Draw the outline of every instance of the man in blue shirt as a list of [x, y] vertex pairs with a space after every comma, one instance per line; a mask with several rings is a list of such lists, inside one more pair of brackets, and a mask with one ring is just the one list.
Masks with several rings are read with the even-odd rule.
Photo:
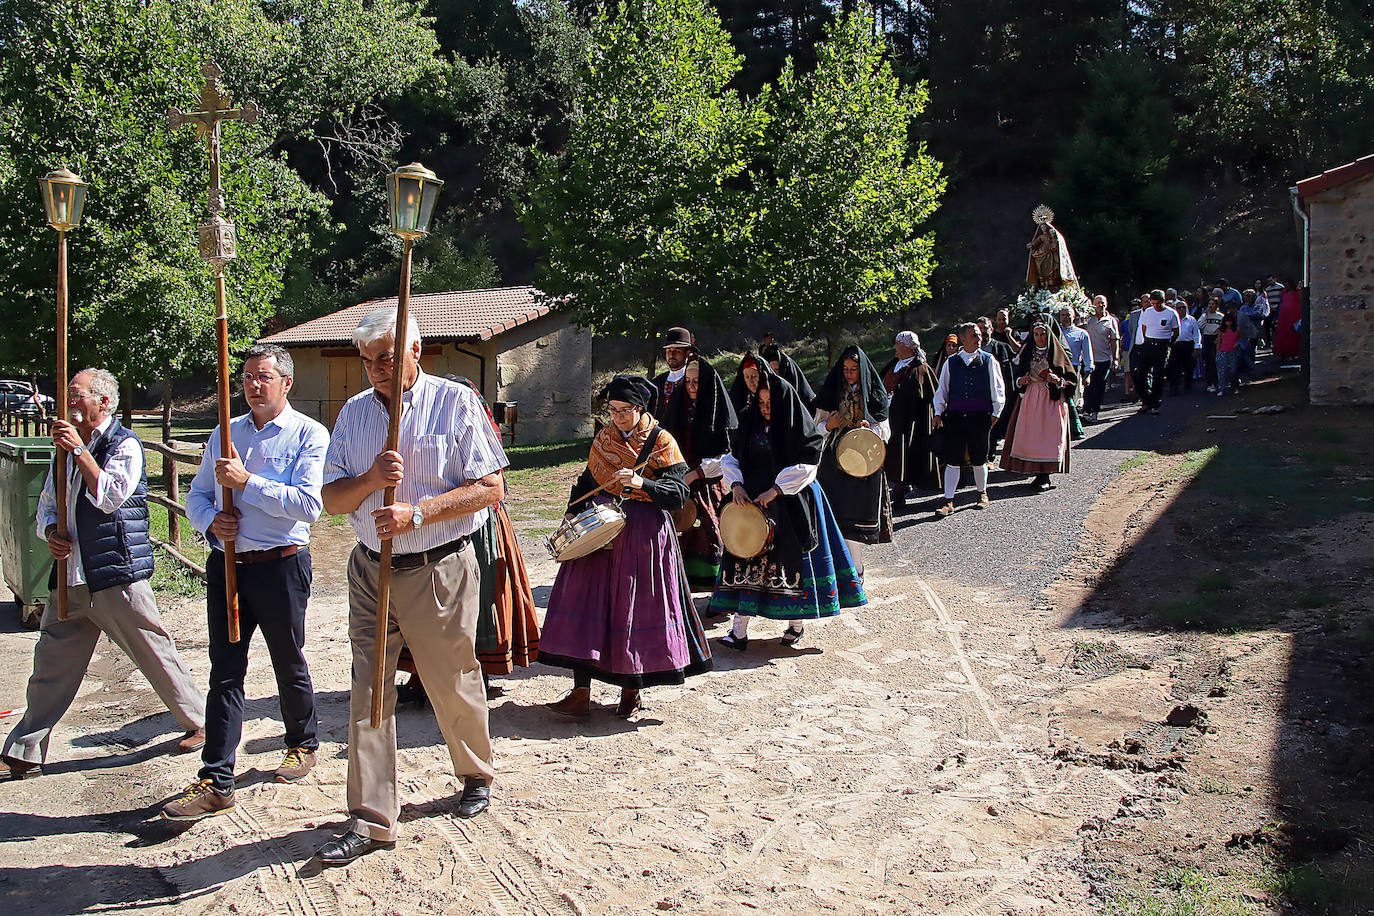
[[[221, 429], [213, 431], [187, 497], [187, 514], [192, 524], [206, 536], [213, 549], [207, 564], [207, 605], [211, 670], [203, 764], [196, 780], [161, 810], [167, 820], [193, 821], [234, 807], [234, 764], [242, 727], [245, 677], [251, 636], [259, 628], [270, 654], [277, 681], [287, 751], [275, 774], [276, 782], [296, 782], [312, 769], [318, 744], [313, 687], [303, 652], [306, 608], [311, 585], [310, 525], [322, 512], [321, 490], [329, 434], [321, 424], [293, 410], [286, 400], [293, 383], [293, 360], [287, 351], [275, 345], [258, 345], [246, 352], [242, 385], [251, 412], [230, 422], [231, 459], [219, 457]], [[238, 643], [229, 642], [222, 542], [234, 540], [241, 635]], [[233, 514], [222, 511], [221, 487], [236, 490]]]
[[[1094, 368], [1094, 356], [1090, 339], [1087, 331], [1075, 325], [1075, 311], [1068, 307], [1062, 307], [1057, 316], [1072, 364], [1079, 371], [1081, 380], [1091, 378]], [[1070, 437], [1076, 440], [1085, 437], [1085, 432], [1078, 410], [1078, 398], [1082, 396], [1084, 386], [1079, 384], [1077, 395], [1069, 400], [1070, 424]]]

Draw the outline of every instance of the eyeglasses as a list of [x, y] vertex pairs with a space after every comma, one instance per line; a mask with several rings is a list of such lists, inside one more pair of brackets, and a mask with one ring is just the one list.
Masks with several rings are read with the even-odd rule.
[[272, 384], [275, 380], [285, 377], [276, 373], [268, 372], [261, 372], [257, 373], [244, 373], [242, 377], [243, 384], [247, 385], [254, 382], [264, 386]]
[[634, 414], [639, 408], [632, 406], [622, 408], [608, 407], [608, 413], [613, 416], [629, 416]]
[[78, 389], [69, 388], [66, 393], [67, 400], [82, 400], [94, 397], [101, 397], [93, 392], [82, 391]]

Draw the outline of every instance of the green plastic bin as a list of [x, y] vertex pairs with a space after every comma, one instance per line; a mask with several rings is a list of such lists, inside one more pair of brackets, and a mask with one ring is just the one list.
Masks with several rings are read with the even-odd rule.
[[5, 584], [11, 589], [20, 608], [20, 619], [27, 625], [36, 626], [48, 601], [50, 572], [54, 563], [45, 541], [37, 535], [35, 519], [39, 499], [54, 450], [52, 439], [43, 437], [0, 437], [0, 562], [3, 566]]

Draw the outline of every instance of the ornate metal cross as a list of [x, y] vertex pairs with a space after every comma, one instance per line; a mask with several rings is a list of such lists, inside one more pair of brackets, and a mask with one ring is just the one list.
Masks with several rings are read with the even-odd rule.
[[[236, 258], [235, 226], [224, 215], [225, 206], [224, 193], [220, 185], [220, 125], [224, 120], [237, 120], [249, 123], [256, 122], [262, 113], [252, 100], [239, 109], [230, 108], [231, 97], [220, 89], [218, 81], [223, 72], [213, 61], [207, 61], [201, 68], [205, 83], [201, 91], [201, 110], [185, 113], [175, 108], [169, 109], [166, 120], [172, 129], [194, 123], [199, 134], [208, 139], [210, 172], [207, 192], [209, 219], [198, 226], [199, 254], [214, 270], [218, 361], [219, 432], [222, 458], [231, 458], [233, 454], [230, 433], [230, 394], [228, 376], [229, 361], [226, 298], [223, 270], [227, 263]], [[223, 542], [229, 642], [239, 642], [240, 634], [234, 541], [227, 540]], [[222, 487], [222, 511], [233, 515], [233, 489]]]

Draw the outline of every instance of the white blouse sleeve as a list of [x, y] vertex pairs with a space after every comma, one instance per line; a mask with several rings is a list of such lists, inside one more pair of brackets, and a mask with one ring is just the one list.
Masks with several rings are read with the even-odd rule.
[[818, 465], [804, 464], [799, 464], [784, 468], [776, 475], [775, 484], [780, 492], [786, 495], [795, 495], [808, 486], [817, 478]]
[[722, 477], [723, 473], [723, 463], [726, 456], [710, 458], [703, 459], [700, 464], [700, 468], [702, 476], [707, 479], [712, 479]]
[[742, 473], [737, 460], [733, 454], [728, 453], [719, 459], [719, 466], [727, 489], [743, 482]]
[[885, 419], [871, 426], [880, 436], [884, 442], [889, 441], [891, 433], [889, 421]]

